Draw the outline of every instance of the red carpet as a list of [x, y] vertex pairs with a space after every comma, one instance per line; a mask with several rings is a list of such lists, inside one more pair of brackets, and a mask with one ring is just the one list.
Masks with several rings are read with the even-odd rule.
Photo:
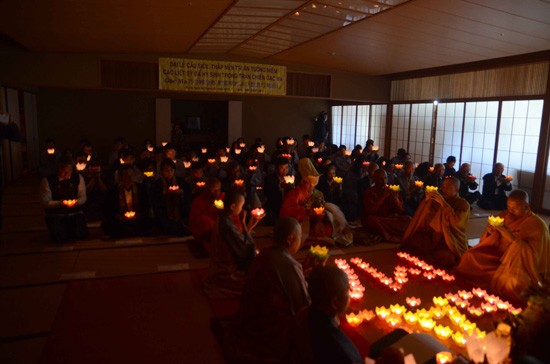
[[69, 284], [64, 296], [50, 336], [41, 358], [41, 363], [95, 363], [223, 363], [220, 350], [209, 328], [208, 319], [211, 315], [206, 299], [192, 282], [192, 272], [177, 272], [111, 279], [76, 281]]

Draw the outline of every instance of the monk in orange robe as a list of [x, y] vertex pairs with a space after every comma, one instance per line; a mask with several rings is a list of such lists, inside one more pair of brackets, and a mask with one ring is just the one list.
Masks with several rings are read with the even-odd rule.
[[391, 190], [387, 185], [387, 173], [384, 169], [379, 169], [374, 172], [374, 186], [366, 190], [363, 199], [363, 212], [362, 223], [369, 231], [380, 235], [386, 240], [390, 242], [400, 242], [411, 220], [409, 216], [404, 214], [403, 203], [400, 192]]
[[537, 285], [541, 280], [550, 278], [550, 235], [546, 223], [539, 217], [531, 211], [527, 199], [527, 192], [520, 190], [515, 190], [509, 196], [507, 202], [507, 209], [499, 215], [504, 219], [504, 224], [498, 227], [488, 226], [481, 238], [479, 244], [469, 250], [465, 253], [456, 269], [456, 273], [483, 286], [489, 286], [498, 294], [516, 301], [521, 300], [521, 293], [530, 285]]
[[402, 248], [410, 249], [419, 253], [443, 266], [451, 266], [455, 264], [466, 250], [468, 246], [465, 232], [470, 212], [470, 206], [468, 202], [459, 196], [459, 180], [453, 177], [448, 177], [443, 181], [441, 189], [442, 194], [435, 192], [426, 193], [426, 196], [419, 206], [403, 238]]

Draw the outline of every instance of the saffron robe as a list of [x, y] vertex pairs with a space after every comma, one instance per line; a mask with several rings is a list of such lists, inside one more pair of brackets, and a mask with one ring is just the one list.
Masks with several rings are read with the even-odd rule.
[[517, 301], [521, 299], [520, 294], [531, 284], [536, 284], [542, 279], [549, 278], [550, 248], [550, 236], [547, 225], [537, 215], [530, 212], [525, 216], [515, 220], [508, 212], [504, 211], [501, 215], [504, 219], [504, 224], [510, 231], [514, 237], [514, 241], [505, 241], [499, 232], [488, 229], [484, 232], [478, 244], [465, 253], [456, 269], [457, 274], [472, 280], [481, 285], [489, 286], [498, 294]]
[[409, 216], [404, 214], [403, 203], [399, 192], [394, 192], [386, 186], [379, 187], [373, 186], [366, 191], [363, 197], [363, 209], [362, 224], [371, 232], [382, 236], [386, 241], [393, 242], [400, 242], [411, 220]]
[[422, 253], [431, 255], [445, 265], [454, 264], [446, 258], [458, 260], [467, 249], [468, 245], [466, 237], [466, 228], [470, 213], [470, 206], [468, 202], [459, 196], [456, 196], [446, 199], [446, 205], [442, 206], [433, 200], [429, 199], [424, 199], [420, 204], [403, 238], [403, 247], [410, 247]]

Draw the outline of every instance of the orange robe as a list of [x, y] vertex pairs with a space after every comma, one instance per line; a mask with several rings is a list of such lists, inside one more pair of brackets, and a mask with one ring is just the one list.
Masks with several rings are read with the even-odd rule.
[[411, 220], [409, 216], [404, 214], [403, 204], [401, 196], [398, 192], [393, 192], [387, 186], [377, 187], [375, 186], [368, 189], [365, 193], [363, 199], [363, 209], [364, 213], [362, 219], [362, 225], [372, 232], [380, 235], [386, 240], [392, 242], [400, 242]]
[[419, 206], [410, 224], [405, 233], [402, 246], [405, 248], [412, 248], [422, 253], [432, 255], [440, 264], [447, 265], [454, 264], [454, 261], [458, 260], [467, 249], [468, 245], [466, 235], [466, 228], [470, 213], [470, 205], [466, 200], [458, 196], [444, 200], [448, 203], [444, 206], [430, 199], [424, 199]]
[[510, 231], [514, 237], [514, 241], [505, 241], [497, 230], [491, 233], [488, 228], [481, 237], [479, 244], [464, 254], [457, 269], [456, 273], [485, 285], [489, 285], [498, 294], [514, 300], [521, 300], [520, 294], [529, 286], [549, 277], [550, 249], [550, 236], [547, 225], [537, 215], [530, 212], [525, 216], [514, 220], [511, 215], [505, 210], [501, 215], [504, 219], [504, 224]]
[[192, 201], [190, 212], [189, 227], [196, 239], [205, 243], [208, 249], [210, 248], [209, 241], [210, 241], [210, 237], [219, 214], [219, 210], [214, 205], [214, 200], [205, 190]]

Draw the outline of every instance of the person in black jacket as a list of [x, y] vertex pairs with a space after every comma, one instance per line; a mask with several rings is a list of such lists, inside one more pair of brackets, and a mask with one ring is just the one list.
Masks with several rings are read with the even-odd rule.
[[496, 163], [493, 168], [493, 172], [483, 176], [483, 188], [481, 197], [478, 202], [479, 207], [486, 210], [503, 210], [507, 208], [507, 195], [505, 193], [512, 190], [511, 177], [503, 175], [504, 167], [503, 163]]

